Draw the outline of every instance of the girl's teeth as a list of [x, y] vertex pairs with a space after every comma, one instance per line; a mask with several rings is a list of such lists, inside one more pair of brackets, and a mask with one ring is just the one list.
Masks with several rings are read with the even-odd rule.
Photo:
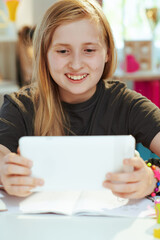
[[74, 80], [80, 80], [87, 76], [86, 74], [81, 76], [72, 76], [68, 74], [67, 76], [71, 79]]

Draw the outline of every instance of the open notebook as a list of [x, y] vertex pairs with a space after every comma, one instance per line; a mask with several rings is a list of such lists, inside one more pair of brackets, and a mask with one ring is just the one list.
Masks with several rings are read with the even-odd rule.
[[[39, 177], [44, 179], [45, 183], [43, 187], [36, 188], [35, 191], [51, 190], [52, 191], [65, 191], [98, 190], [102, 190], [102, 183], [104, 180], [107, 172], [112, 172], [123, 171], [123, 165], [122, 163], [124, 158], [129, 158], [134, 156], [135, 146], [135, 140], [130, 134], [125, 136], [66, 136], [44, 137], [22, 137], [19, 141], [20, 152], [22, 156], [32, 160], [33, 162], [32, 172], [33, 176]], [[131, 171], [132, 169], [126, 167], [125, 171]]]
[[30, 196], [20, 201], [19, 206], [20, 211], [24, 213], [51, 213], [63, 215], [70, 215], [79, 216], [83, 215], [88, 216], [103, 216], [136, 217], [140, 218], [145, 217], [151, 217], [155, 216], [154, 203], [148, 199], [134, 200], [130, 200], [117, 197], [113, 195], [111, 191], [106, 189], [102, 191], [79, 191], [49, 192], [40, 192], [34, 193]]

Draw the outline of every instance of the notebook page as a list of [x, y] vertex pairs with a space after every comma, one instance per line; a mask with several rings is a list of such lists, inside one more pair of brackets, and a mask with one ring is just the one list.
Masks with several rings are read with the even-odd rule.
[[24, 200], [20, 202], [20, 210], [25, 213], [45, 213], [50, 212], [60, 214], [71, 215], [75, 205], [80, 195], [80, 192], [72, 192], [68, 191], [64, 192], [55, 192], [43, 191], [45, 192], [40, 192], [34, 193], [30, 196], [28, 197]]
[[104, 215], [104, 209], [113, 209], [118, 208], [127, 204], [128, 203], [128, 199], [125, 199], [119, 198], [114, 195], [113, 195], [111, 191], [106, 189], [107, 190], [99, 191], [86, 191], [82, 192], [78, 201], [75, 207], [74, 212], [77, 215], [81, 215], [85, 214], [90, 215]]
[[135, 199], [129, 200], [127, 204], [120, 207], [116, 209], [116, 208], [110, 210], [106, 209], [104, 209], [104, 215], [111, 216], [133, 217], [140, 218], [151, 217], [155, 216], [154, 202], [153, 202], [150, 200], [145, 198], [143, 199]]
[[110, 216], [131, 217], [152, 217], [155, 213], [154, 207], [154, 203], [151, 201], [147, 199], [134, 200], [130, 200], [117, 197], [113, 195], [111, 191], [106, 189], [106, 191], [84, 192], [82, 193], [76, 206], [75, 207], [74, 214], [79, 215], [93, 215]]

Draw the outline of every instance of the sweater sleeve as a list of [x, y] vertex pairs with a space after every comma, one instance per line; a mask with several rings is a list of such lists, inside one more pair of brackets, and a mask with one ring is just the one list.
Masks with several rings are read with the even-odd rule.
[[[33, 105], [30, 101], [30, 100], [25, 97], [22, 97], [22, 99], [17, 101], [17, 102], [10, 96], [9, 95], [5, 95], [4, 100], [4, 102], [0, 110], [0, 144], [4, 145], [5, 146], [12, 152], [17, 152], [18, 142], [20, 137], [28, 135], [33, 135], [33, 110], [32, 105]], [[23, 98], [24, 103], [20, 102]]]
[[127, 88], [127, 86], [121, 82], [116, 81], [107, 83], [109, 87], [107, 88], [109, 97], [108, 104], [110, 108], [107, 113], [110, 112], [110, 116], [107, 122], [107, 127], [110, 123], [110, 127], [112, 130], [111, 134], [117, 135], [130, 134], [134, 136], [136, 140], [136, 143], [142, 143], [145, 147], [149, 148], [151, 142], [158, 132], [160, 132], [160, 110], [155, 104], [145, 97], [139, 93], [133, 90]]
[[130, 130], [130, 132], [137, 140], [137, 142], [141, 142], [145, 147], [149, 148], [150, 144], [152, 140], [159, 131], [160, 133], [160, 110], [156, 105], [146, 98], [144, 97], [140, 94], [133, 91], [129, 91], [128, 96], [129, 94], [129, 98], [128, 102], [130, 103], [129, 110], [129, 117], [128, 126]]

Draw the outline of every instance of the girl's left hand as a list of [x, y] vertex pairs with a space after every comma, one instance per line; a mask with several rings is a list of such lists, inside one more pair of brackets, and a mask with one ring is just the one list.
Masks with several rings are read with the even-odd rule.
[[133, 172], [109, 173], [106, 174], [106, 179], [103, 183], [103, 187], [110, 189], [113, 193], [114, 194], [119, 197], [131, 199], [137, 199], [142, 198], [152, 193], [153, 192], [156, 185], [157, 180], [154, 178], [154, 174], [151, 168], [147, 166], [143, 159], [139, 157], [136, 157], [128, 159], [124, 159], [123, 164], [133, 166], [134, 170]]

